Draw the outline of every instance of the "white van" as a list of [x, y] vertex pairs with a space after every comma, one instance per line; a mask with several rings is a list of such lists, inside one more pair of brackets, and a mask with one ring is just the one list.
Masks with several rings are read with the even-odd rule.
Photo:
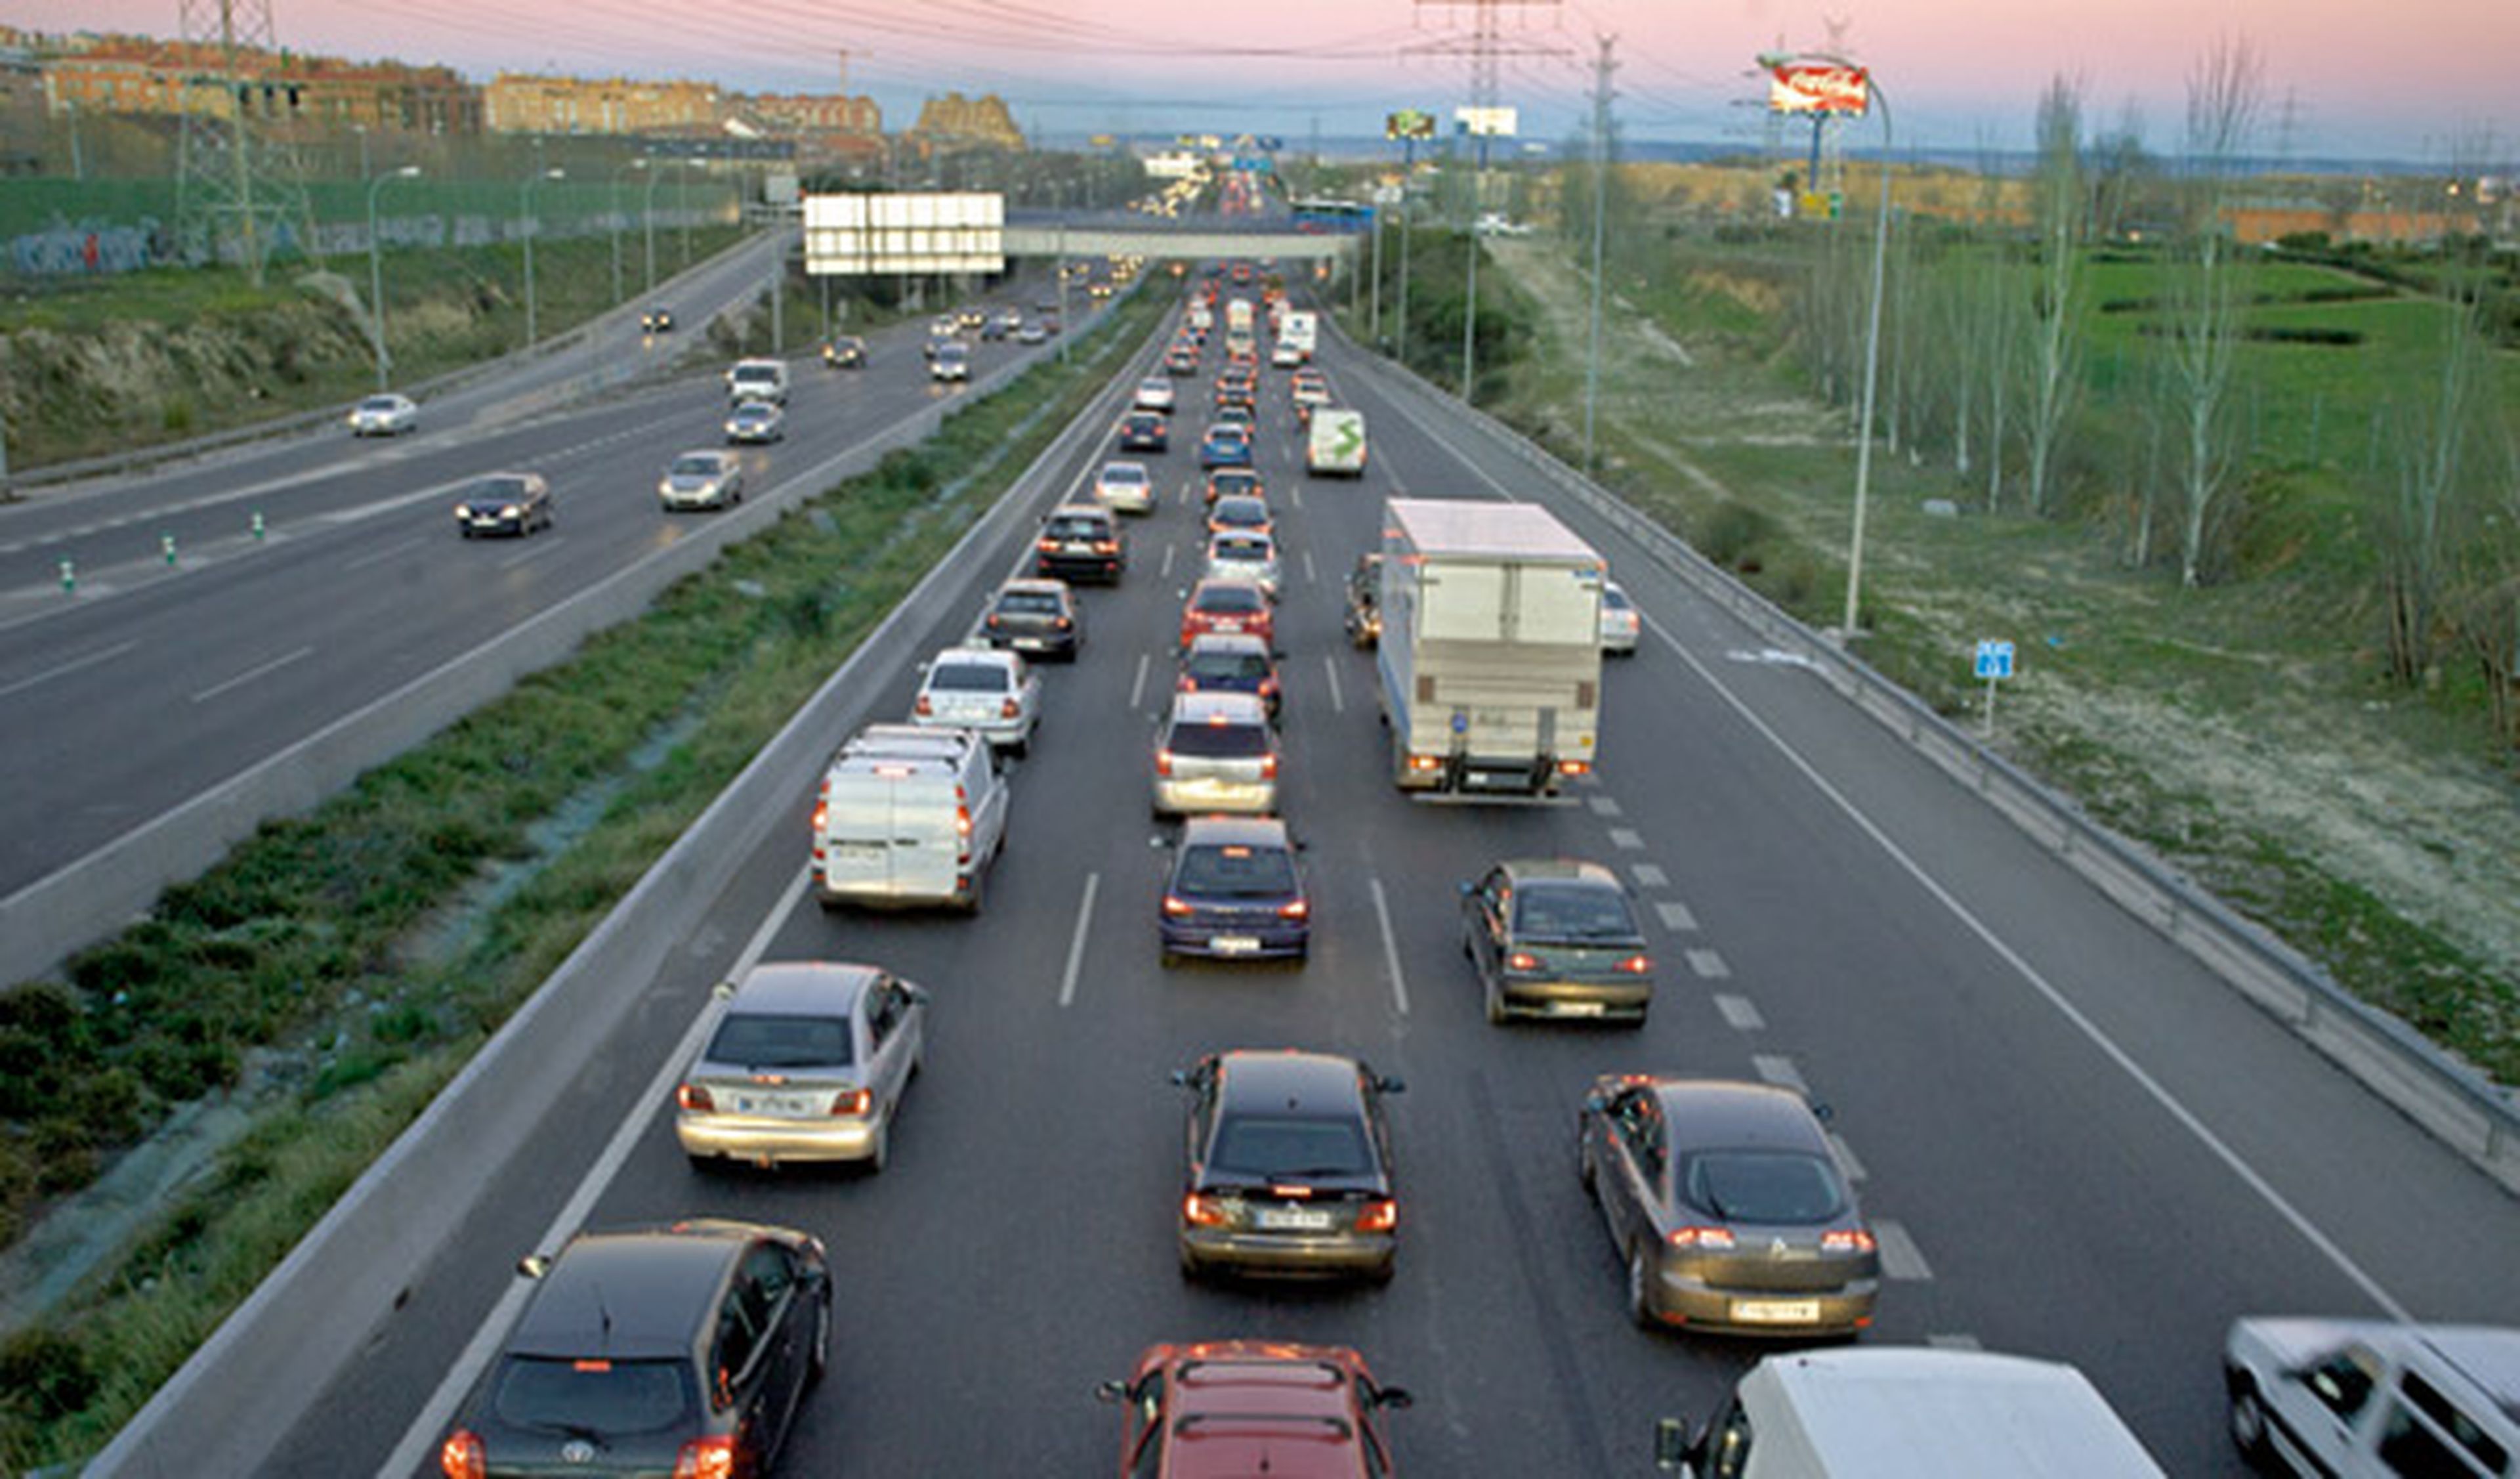
[[1934, 1348], [1872, 1347], [1769, 1356], [1745, 1374], [1706, 1428], [1691, 1440], [1677, 1419], [1665, 1419], [1656, 1433], [1659, 1466], [1699, 1479], [2164, 1479], [2163, 1472], [2087, 1379], [2071, 1365], [2015, 1356]]
[[1364, 418], [1360, 410], [1319, 407], [1312, 412], [1308, 426], [1305, 467], [1308, 476], [1336, 475], [1361, 478], [1366, 469], [1368, 453]]
[[869, 726], [843, 746], [827, 769], [812, 819], [812, 860], [816, 895], [823, 906], [944, 904], [978, 912], [986, 874], [1003, 849], [1011, 800], [989, 743], [968, 729], [877, 723]]
[[783, 360], [772, 358], [747, 358], [737, 361], [725, 374], [729, 402], [765, 401], [785, 406], [788, 397], [788, 367]]
[[2520, 1477], [2520, 1329], [2471, 1325], [2411, 1325], [2380, 1320], [2249, 1317], [2234, 1321], [2227, 1339], [2225, 1362], [2230, 1431], [2236, 1447], [2262, 1471], [2376, 1479], [2407, 1475]]

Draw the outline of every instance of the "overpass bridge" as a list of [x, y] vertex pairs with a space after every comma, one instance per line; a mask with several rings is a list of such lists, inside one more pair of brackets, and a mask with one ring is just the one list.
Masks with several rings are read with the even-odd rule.
[[1184, 222], [1126, 211], [1095, 212], [1009, 211], [1004, 224], [1004, 252], [1007, 256], [1140, 255], [1149, 258], [1202, 259], [1243, 257], [1290, 259], [1352, 259], [1363, 240], [1358, 234], [1301, 232], [1293, 229], [1284, 218], [1251, 220], [1247, 224], [1231, 217], [1206, 216]]

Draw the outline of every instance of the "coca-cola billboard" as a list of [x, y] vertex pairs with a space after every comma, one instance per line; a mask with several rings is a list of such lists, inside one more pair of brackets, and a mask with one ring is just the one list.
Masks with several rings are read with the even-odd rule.
[[1862, 115], [1868, 109], [1869, 90], [1868, 73], [1865, 69], [1841, 63], [1792, 61], [1773, 66], [1770, 104], [1772, 111], [1789, 114], [1821, 113]]

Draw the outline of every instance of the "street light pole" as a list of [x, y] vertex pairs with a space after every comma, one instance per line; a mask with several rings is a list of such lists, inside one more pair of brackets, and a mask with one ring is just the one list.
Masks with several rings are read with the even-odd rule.
[[534, 254], [535, 223], [531, 214], [531, 200], [534, 189], [544, 179], [562, 179], [566, 173], [562, 166], [553, 166], [528, 175], [520, 191], [520, 228], [523, 234], [527, 322], [527, 349], [538, 344], [538, 323]]
[[388, 389], [389, 357], [385, 332], [385, 306], [382, 289], [381, 237], [378, 207], [381, 190], [393, 179], [418, 177], [422, 172], [420, 166], [407, 164], [374, 179], [368, 189], [368, 221], [372, 278], [370, 307], [379, 392]]
[[643, 193], [643, 227], [645, 239], [645, 256], [646, 296], [652, 297], [655, 285], [655, 250], [653, 220], [653, 198], [655, 187], [661, 180], [662, 172], [651, 166]]
[[610, 182], [611, 190], [610, 209], [611, 223], [613, 287], [612, 300], [616, 307], [624, 299], [622, 250], [622, 213], [619, 208], [619, 189], [624, 175], [633, 170], [642, 170], [648, 167], [647, 157], [641, 156], [613, 172]]

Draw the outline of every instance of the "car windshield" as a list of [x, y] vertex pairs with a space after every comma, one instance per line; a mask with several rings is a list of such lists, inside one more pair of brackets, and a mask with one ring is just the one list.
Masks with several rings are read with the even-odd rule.
[[1164, 749], [1175, 755], [1202, 759], [1246, 759], [1264, 757], [1270, 753], [1270, 732], [1264, 723], [1179, 721], [1172, 726]]
[[1233, 844], [1187, 847], [1183, 853], [1174, 878], [1175, 892], [1213, 898], [1280, 898], [1296, 892], [1294, 863], [1286, 852], [1279, 847]]
[[998, 611], [1002, 614], [1037, 616], [1057, 616], [1062, 614], [1062, 604], [1057, 593], [1046, 591], [1010, 591], [1001, 595], [998, 602]]
[[484, 499], [509, 500], [519, 498], [526, 494], [528, 485], [523, 480], [515, 478], [493, 478], [483, 480], [476, 487], [474, 496]]
[[398, 402], [391, 396], [381, 396], [367, 398], [359, 404], [362, 410], [377, 412], [390, 412], [398, 409]]
[[673, 475], [689, 477], [707, 477], [715, 475], [719, 470], [720, 464], [713, 458], [702, 456], [681, 458], [672, 466]]
[[1515, 896], [1514, 931], [1522, 939], [1570, 941], [1635, 938], [1639, 931], [1624, 898], [1611, 887], [1543, 882], [1524, 884]]
[[1360, 1176], [1372, 1174], [1374, 1165], [1364, 1128], [1357, 1121], [1264, 1115], [1229, 1115], [1218, 1127], [1209, 1162], [1214, 1172], [1265, 1179], [1282, 1178]]
[[738, 420], [766, 420], [777, 414], [775, 407], [763, 402], [747, 402], [737, 407], [736, 416]]
[[1845, 1199], [1835, 1173], [1825, 1160], [1813, 1154], [1760, 1149], [1703, 1151], [1684, 1161], [1678, 1192], [1691, 1206], [1732, 1223], [1806, 1225], [1834, 1219], [1843, 1211]]
[[1194, 650], [1185, 662], [1183, 670], [1193, 678], [1207, 680], [1266, 678], [1270, 670], [1270, 659], [1259, 651]]
[[751, 1068], [848, 1067], [853, 1061], [850, 1026], [845, 1017], [743, 1012], [728, 1014], [720, 1023], [703, 1057], [710, 1061]]
[[1227, 615], [1255, 614], [1265, 609], [1267, 599], [1256, 586], [1234, 584], [1204, 586], [1195, 601], [1195, 608], [1202, 613]]
[[685, 1424], [693, 1396], [687, 1363], [679, 1361], [578, 1360], [520, 1356], [508, 1359], [500, 1371], [492, 1399], [492, 1410], [504, 1423], [565, 1435], [594, 1437], [662, 1431]]
[[1006, 668], [995, 664], [957, 663], [933, 668], [926, 684], [933, 691], [1003, 693], [1012, 687], [1012, 676]]

